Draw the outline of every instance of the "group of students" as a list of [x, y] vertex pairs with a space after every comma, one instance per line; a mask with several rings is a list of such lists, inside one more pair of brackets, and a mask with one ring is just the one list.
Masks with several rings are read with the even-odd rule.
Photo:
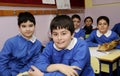
[[27, 12], [21, 12], [18, 16], [18, 26], [20, 33], [17, 35], [13, 37], [8, 39], [5, 43], [1, 51], [0, 52], [0, 76], [16, 76], [20, 73], [28, 72], [29, 76], [94, 76], [94, 73], [90, 64], [90, 56], [89, 49], [86, 42], [84, 40], [75, 38], [74, 35], [74, 30], [75, 32], [74, 25], [72, 19], [68, 16], [67, 15], [63, 15], [55, 16], [51, 22], [50, 27], [50, 29], [52, 40], [50, 40], [43, 50], [43, 52], [41, 52], [42, 50], [42, 45], [41, 43], [34, 35], [36, 24], [35, 18], [34, 17], [31, 13]]
[[[79, 15], [76, 14], [72, 16], [72, 19], [74, 24], [75, 30], [74, 37], [82, 39], [84, 39], [87, 43], [89, 47], [97, 47], [98, 45], [102, 45], [101, 44], [110, 42], [114, 40], [120, 39], [120, 30], [119, 32], [120, 27], [120, 23], [116, 24], [112, 29], [112, 30], [109, 29], [110, 21], [108, 17], [106, 16], [101, 16], [97, 18], [97, 26], [95, 27], [93, 27], [93, 21], [92, 17], [89, 16], [84, 19], [84, 22], [85, 24], [81, 29], [80, 25], [81, 19]], [[115, 47], [118, 49], [120, 49], [120, 44], [119, 44]]]
[[82, 39], [86, 39], [92, 31], [96, 29], [96, 28], [97, 27], [93, 26], [93, 21], [92, 17], [89, 16], [84, 19], [84, 24], [86, 25], [82, 26], [81, 25], [81, 17], [79, 15], [75, 14], [73, 15], [71, 16], [73, 17], [71, 17], [73, 21], [75, 29], [74, 37]]
[[[43, 50], [43, 52], [41, 52], [42, 50], [42, 45], [41, 43], [34, 35], [36, 23], [34, 16], [31, 13], [27, 12], [21, 12], [18, 16], [18, 26], [20, 33], [17, 35], [13, 37], [8, 39], [5, 43], [0, 53], [0, 76], [15, 76], [19, 74], [27, 71], [29, 75], [30, 76], [95, 76], [95, 75], [90, 63], [90, 54], [88, 46], [95, 45], [93, 46], [98, 46], [98, 45], [118, 38], [118, 36], [115, 32], [108, 30], [109, 25], [109, 21], [108, 17], [104, 16], [100, 16], [97, 20], [97, 26], [98, 30], [91, 31], [91, 32], [88, 38], [84, 40], [84, 35], [82, 38], [81, 36], [75, 34], [81, 29], [77, 27], [78, 24], [79, 25], [80, 24], [78, 20], [77, 22], [73, 15], [72, 18], [66, 15], [58, 15], [53, 18], [50, 24], [50, 28], [51, 36], [52, 40], [49, 41]], [[74, 36], [78, 36], [80, 38], [78, 38]], [[93, 41], [97, 42], [95, 43], [91, 42]], [[83, 32], [85, 31], [82, 28]], [[79, 15], [78, 18], [80, 20]], [[85, 22], [87, 20], [86, 18]], [[91, 28], [91, 27], [92, 26], [88, 27]], [[87, 28], [85, 27], [84, 27], [85, 29]], [[76, 25], [76, 27], [74, 26], [75, 25]]]

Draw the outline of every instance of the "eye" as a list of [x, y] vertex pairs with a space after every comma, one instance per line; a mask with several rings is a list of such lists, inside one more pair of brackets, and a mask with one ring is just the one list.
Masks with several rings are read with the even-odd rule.
[[64, 32], [63, 31], [62, 35], [66, 35], [68, 33]]
[[32, 24], [30, 25], [29, 26], [29, 27], [33, 27], [35, 25]]
[[21, 25], [22, 29], [23, 28], [27, 27], [25, 25]]
[[51, 34], [54, 36], [55, 36], [59, 35], [56, 33]]
[[107, 25], [107, 23], [104, 23], [104, 25]]

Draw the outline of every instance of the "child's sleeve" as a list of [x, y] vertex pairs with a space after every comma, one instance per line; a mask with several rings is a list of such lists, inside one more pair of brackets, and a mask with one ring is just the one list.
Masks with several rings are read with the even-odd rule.
[[87, 43], [89, 47], [97, 47], [98, 45], [98, 43], [93, 42], [96, 41], [94, 37], [95, 35], [94, 36], [95, 32], [94, 30], [92, 33], [91, 31], [91, 33], [87, 39], [85, 40]]
[[0, 53], [0, 76], [11, 76], [11, 70], [9, 68], [8, 64], [10, 60], [9, 58], [10, 58], [11, 51], [11, 47], [12, 47], [9, 41], [6, 41]]

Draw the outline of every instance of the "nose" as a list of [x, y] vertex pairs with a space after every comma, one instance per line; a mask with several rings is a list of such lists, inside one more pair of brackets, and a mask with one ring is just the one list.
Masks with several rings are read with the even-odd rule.
[[26, 30], [30, 30], [30, 28], [28, 27], [26, 27]]
[[61, 40], [61, 35], [58, 35], [58, 40]]

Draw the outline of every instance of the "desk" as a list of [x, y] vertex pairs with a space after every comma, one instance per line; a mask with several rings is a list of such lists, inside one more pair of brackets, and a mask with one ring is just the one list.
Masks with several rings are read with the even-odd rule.
[[[105, 72], [109, 73], [109, 76], [113, 76], [113, 73], [112, 73], [116, 68], [117, 70], [117, 75], [120, 76], [119, 73], [119, 67], [120, 53], [120, 49], [116, 49], [112, 50], [109, 52], [98, 52], [97, 49], [99, 48], [95, 47], [90, 47], [89, 50], [90, 48], [90, 53], [92, 57], [96, 57], [99, 61], [98, 65], [99, 64], [101, 64], [97, 67], [100, 67], [100, 72], [103, 71], [101, 72]], [[101, 73], [100, 74], [101, 76]]]

